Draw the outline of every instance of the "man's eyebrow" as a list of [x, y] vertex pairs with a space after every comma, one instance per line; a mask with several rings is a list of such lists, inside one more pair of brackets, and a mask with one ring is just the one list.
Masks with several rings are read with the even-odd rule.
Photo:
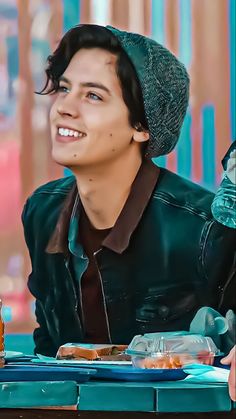
[[70, 81], [64, 76], [60, 76], [58, 80], [59, 82], [62, 81], [68, 84], [70, 84]]
[[[84, 82], [79, 84], [81, 85], [79, 86], [86, 87], [97, 88], [102, 90], [109, 94], [111, 97], [111, 93], [110, 91], [107, 87], [100, 83], [96, 82]], [[60, 76], [59, 78], [59, 82], [64, 82], [68, 84], [71, 84], [70, 80], [68, 79], [64, 76]]]
[[87, 87], [96, 88], [103, 90], [110, 95], [111, 95], [111, 93], [109, 89], [107, 87], [100, 83], [96, 82], [83, 82], [85, 83], [81, 83], [79, 84], [83, 87]]

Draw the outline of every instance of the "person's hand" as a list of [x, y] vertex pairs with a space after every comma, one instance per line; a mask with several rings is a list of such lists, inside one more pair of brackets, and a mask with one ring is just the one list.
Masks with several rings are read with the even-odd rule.
[[229, 392], [230, 396], [233, 401], [236, 401], [236, 344], [231, 350], [228, 355], [221, 360], [221, 363], [225, 365], [231, 365], [230, 370], [228, 385], [229, 385]]

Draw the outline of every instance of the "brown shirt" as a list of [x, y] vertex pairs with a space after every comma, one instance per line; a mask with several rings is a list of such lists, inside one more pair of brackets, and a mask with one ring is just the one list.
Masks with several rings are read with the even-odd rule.
[[110, 229], [99, 230], [94, 228], [91, 224], [82, 206], [81, 206], [79, 222], [79, 239], [87, 256], [89, 259], [89, 264], [81, 279], [82, 306], [83, 314], [85, 335], [84, 338], [85, 342], [98, 343], [105, 343], [109, 342], [109, 339], [102, 293], [102, 287], [98, 269], [95, 260], [94, 253], [100, 249], [103, 241], [110, 231]]

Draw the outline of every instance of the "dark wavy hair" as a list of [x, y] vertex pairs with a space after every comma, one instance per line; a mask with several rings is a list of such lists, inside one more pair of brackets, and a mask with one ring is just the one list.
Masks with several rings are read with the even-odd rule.
[[47, 57], [46, 78], [46, 83], [42, 90], [35, 93], [42, 94], [47, 94], [54, 93], [58, 90], [60, 76], [63, 74], [74, 54], [81, 48], [101, 48], [111, 52], [117, 56], [116, 69], [117, 75], [121, 85], [123, 99], [129, 111], [129, 121], [131, 126], [139, 130], [144, 130], [148, 131], [148, 125], [146, 120], [141, 87], [134, 67], [126, 52], [122, 48], [117, 38], [106, 28], [102, 26], [90, 24], [81, 24], [72, 28], [64, 35], [55, 51]]

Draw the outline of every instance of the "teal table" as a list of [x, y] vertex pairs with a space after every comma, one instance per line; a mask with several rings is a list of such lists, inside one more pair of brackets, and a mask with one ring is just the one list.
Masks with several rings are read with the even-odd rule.
[[189, 413], [182, 413], [170, 414], [166, 413], [138, 412], [95, 412], [85, 411], [81, 412], [77, 411], [55, 410], [38, 410], [40, 409], [31, 410], [21, 409], [23, 410], [15, 409], [9, 410], [3, 409], [0, 412], [0, 418], [3, 419], [78, 419], [76, 418], [83, 419], [235, 419], [235, 414], [231, 412], [211, 413], [195, 413], [190, 415]]
[[76, 418], [87, 419], [162, 419], [222, 419], [235, 418], [235, 411], [228, 395], [227, 385], [221, 384], [202, 385], [188, 384], [181, 381], [177, 382], [139, 383], [113, 382], [91, 381], [85, 384], [78, 385], [72, 381], [62, 382], [40, 382], [0, 383], [0, 418], [7, 419], [52, 419]]
[[[228, 389], [226, 384], [188, 384], [183, 381], [169, 382], [136, 383], [118, 382], [92, 381], [78, 385], [72, 381], [62, 382], [40, 382], [0, 383], [0, 419], [67, 419], [71, 418], [90, 419], [198, 419], [236, 419], [235, 408], [228, 395]], [[33, 353], [33, 341], [31, 335], [7, 335], [5, 341], [7, 350], [16, 350], [28, 353]]]

